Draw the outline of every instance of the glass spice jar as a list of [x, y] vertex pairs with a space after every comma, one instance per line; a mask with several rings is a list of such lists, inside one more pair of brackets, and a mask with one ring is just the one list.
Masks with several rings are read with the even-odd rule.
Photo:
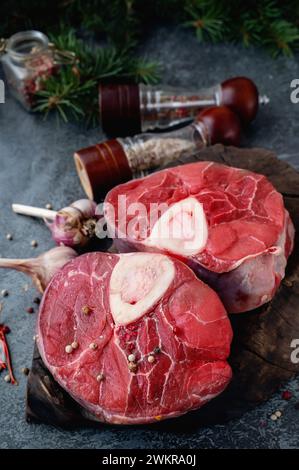
[[241, 130], [241, 125], [238, 116], [227, 107], [220, 106], [206, 109], [198, 115], [192, 124], [171, 132], [161, 133], [145, 133], [129, 137], [113, 139], [79, 150], [74, 155], [77, 172], [83, 188], [90, 199], [99, 201], [105, 192], [117, 184], [127, 181], [133, 177], [143, 176], [153, 169], [178, 161], [184, 156], [189, 155], [210, 145], [221, 143], [228, 145], [239, 145]]
[[1, 59], [6, 80], [12, 95], [28, 110], [32, 109], [34, 102], [34, 94], [42, 88], [42, 81], [54, 73], [57, 66], [54, 59], [54, 52], [50, 44], [47, 36], [40, 31], [28, 31], [18, 32], [5, 41], [4, 54]]

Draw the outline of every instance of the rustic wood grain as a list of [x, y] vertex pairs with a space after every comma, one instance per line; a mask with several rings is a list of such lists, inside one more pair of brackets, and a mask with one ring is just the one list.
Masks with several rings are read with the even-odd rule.
[[[227, 389], [218, 397], [199, 410], [179, 418], [152, 425], [162, 430], [189, 431], [200, 424], [222, 423], [238, 417], [269, 398], [283, 383], [299, 373], [299, 364], [293, 364], [290, 359], [292, 350], [290, 346], [292, 340], [299, 337], [299, 173], [285, 162], [278, 159], [273, 152], [263, 149], [241, 149], [216, 145], [191, 156], [187, 157], [177, 163], [205, 160], [220, 162], [228, 165], [251, 170], [265, 175], [284, 196], [285, 204], [290, 213], [297, 232], [294, 250], [287, 267], [286, 277], [273, 300], [268, 304], [253, 311], [238, 315], [231, 315], [234, 337], [229, 361], [234, 373], [233, 379]], [[28, 382], [27, 399], [27, 419], [65, 427], [94, 424], [84, 411], [53, 379], [43, 364], [36, 348]]]

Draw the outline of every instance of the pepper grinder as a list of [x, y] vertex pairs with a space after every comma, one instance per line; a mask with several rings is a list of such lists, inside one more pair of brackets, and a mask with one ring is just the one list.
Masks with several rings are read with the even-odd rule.
[[210, 88], [193, 92], [169, 87], [161, 88], [143, 85], [129, 84], [99, 84], [99, 105], [102, 124], [104, 131], [109, 135], [131, 135], [156, 129], [165, 130], [177, 125], [185, 124], [194, 119], [202, 109], [213, 106], [226, 106], [233, 110], [239, 117], [242, 123], [246, 125], [254, 119], [261, 103], [268, 103], [269, 99], [265, 96], [259, 97], [258, 89], [251, 79], [244, 77], [234, 77]]
[[90, 199], [99, 201], [104, 194], [114, 186], [129, 180], [134, 176], [144, 176], [144, 172], [179, 160], [183, 155], [190, 154], [207, 146], [219, 143], [227, 145], [239, 145], [241, 132], [241, 124], [238, 116], [227, 107], [217, 106], [202, 111], [191, 124], [175, 131], [164, 133], [146, 133], [137, 135], [133, 137], [119, 138], [108, 140], [80, 150], [74, 154], [75, 165], [83, 188], [86, 194]]

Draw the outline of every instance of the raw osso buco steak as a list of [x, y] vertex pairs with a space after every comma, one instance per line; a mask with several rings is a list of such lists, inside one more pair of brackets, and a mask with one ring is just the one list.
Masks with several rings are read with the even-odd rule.
[[37, 343], [44, 363], [62, 387], [87, 410], [88, 415], [101, 422], [128, 424], [153, 422], [176, 416], [200, 407], [223, 391], [231, 377], [231, 370], [226, 360], [229, 354], [232, 332], [225, 308], [215, 292], [195, 276], [194, 272], [182, 262], [162, 254], [146, 253], [118, 254], [100, 253], [90, 253], [71, 260], [53, 276], [44, 294], [39, 313]]
[[[120, 185], [110, 191], [105, 200], [105, 216], [111, 236], [115, 238], [115, 243], [120, 252], [144, 251], [166, 253], [182, 260], [191, 267], [200, 278], [216, 290], [230, 314], [251, 310], [271, 300], [284, 276], [287, 259], [293, 249], [294, 231], [292, 222], [284, 205], [282, 195], [278, 193], [265, 176], [248, 171], [210, 162], [197, 162], [160, 171], [149, 176]], [[165, 203], [164, 207], [153, 222], [149, 214], [155, 204]], [[126, 213], [125, 223], [121, 211]]]

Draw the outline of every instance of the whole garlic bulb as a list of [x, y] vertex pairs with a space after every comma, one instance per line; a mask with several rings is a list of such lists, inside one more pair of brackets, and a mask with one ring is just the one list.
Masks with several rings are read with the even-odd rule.
[[57, 244], [71, 247], [84, 246], [94, 237], [96, 225], [98, 218], [96, 215], [97, 204], [93, 201], [86, 199], [81, 199], [62, 209], [57, 212], [54, 219], [51, 223], [45, 219], [45, 222], [51, 231], [53, 238]]

